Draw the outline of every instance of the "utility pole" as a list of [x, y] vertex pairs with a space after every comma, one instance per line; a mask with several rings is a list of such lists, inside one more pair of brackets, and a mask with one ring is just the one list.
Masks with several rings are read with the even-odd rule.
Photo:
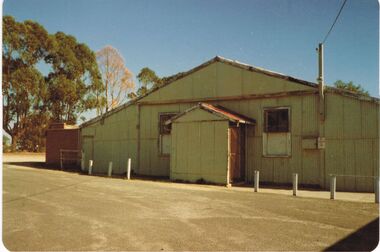
[[325, 120], [325, 106], [324, 87], [324, 76], [323, 57], [323, 44], [321, 43], [319, 43], [319, 45], [317, 49], [318, 55], [318, 75], [317, 82], [318, 80], [319, 99], [319, 108], [320, 120], [323, 121]]
[[320, 185], [326, 186], [326, 182], [325, 161], [325, 152], [324, 148], [325, 148], [324, 144], [325, 140], [325, 107], [324, 84], [324, 78], [323, 55], [323, 43], [319, 43], [319, 45], [317, 49], [318, 53], [318, 79], [317, 77], [318, 85], [318, 89], [319, 117], [319, 121], [318, 126], [319, 136], [317, 140], [317, 147], [320, 151], [319, 159], [320, 163]]

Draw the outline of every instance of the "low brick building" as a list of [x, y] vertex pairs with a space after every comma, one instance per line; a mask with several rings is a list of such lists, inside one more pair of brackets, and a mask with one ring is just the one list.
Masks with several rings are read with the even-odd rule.
[[[74, 125], [68, 125], [64, 123], [52, 123], [49, 128], [46, 132], [46, 165], [60, 165], [61, 150], [67, 150], [74, 151], [73, 155], [79, 154], [75, 151], [80, 151], [80, 135], [78, 126]], [[75, 164], [78, 161], [73, 160]]]

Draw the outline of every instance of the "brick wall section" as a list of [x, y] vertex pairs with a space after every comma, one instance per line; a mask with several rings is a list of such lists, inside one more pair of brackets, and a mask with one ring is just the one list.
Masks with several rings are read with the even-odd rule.
[[50, 165], [54, 164], [59, 165], [60, 163], [60, 149], [80, 150], [79, 139], [79, 129], [65, 129], [63, 128], [59, 129], [48, 129], [46, 132], [46, 163]]

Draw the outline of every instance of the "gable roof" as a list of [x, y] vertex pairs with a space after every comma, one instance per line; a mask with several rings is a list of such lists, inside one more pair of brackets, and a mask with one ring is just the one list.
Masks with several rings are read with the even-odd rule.
[[172, 123], [179, 118], [197, 109], [201, 109], [205, 111], [213, 114], [224, 119], [237, 123], [249, 124], [253, 124], [253, 125], [257, 122], [253, 119], [245, 116], [218, 105], [216, 106], [206, 103], [200, 102], [195, 106], [173, 117], [164, 123], [167, 125]]
[[[125, 103], [109, 111], [102, 115], [96, 117], [86, 122], [82, 123], [79, 127], [82, 128], [92, 124], [117, 112], [129, 106], [137, 103], [144, 98], [154, 92], [168, 85], [197, 71], [204, 68], [213, 63], [218, 62], [227, 64], [243, 69], [253, 72], [255, 72], [282, 79], [286, 80], [311, 87], [318, 88], [318, 84], [293, 77], [258, 67], [239, 62], [239, 61], [228, 59], [220, 56], [216, 56], [210, 60], [185, 72], [180, 72], [174, 75], [165, 78], [165, 82], [161, 85], [150, 90], [144, 95], [140, 96]], [[374, 102], [378, 103], [380, 99], [373, 97], [368, 97], [354, 93], [349, 91], [326, 86], [326, 91], [329, 91], [343, 95], [353, 97], [361, 100], [365, 100]]]
[[290, 76], [258, 67], [244, 63], [238, 61], [225, 58], [220, 56], [216, 56], [210, 60], [188, 71], [179, 73], [174, 75], [167, 78], [168, 81], [165, 85], [184, 77], [205, 67], [213, 63], [218, 62], [224, 63], [230, 65], [246, 70], [253, 72], [261, 73], [269, 76], [286, 80], [298, 83], [304, 85], [312, 87], [318, 88], [318, 84], [311, 82], [303, 80]]

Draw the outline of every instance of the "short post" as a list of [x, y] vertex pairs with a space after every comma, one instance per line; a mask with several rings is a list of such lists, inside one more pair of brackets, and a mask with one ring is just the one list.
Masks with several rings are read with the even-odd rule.
[[297, 173], [293, 173], [293, 196], [297, 196], [298, 186], [298, 175]]
[[109, 162], [108, 171], [108, 176], [109, 178], [112, 174], [112, 169], [113, 163], [111, 162], [113, 161]]
[[128, 159], [127, 174], [127, 180], [130, 180], [131, 164], [131, 158]]
[[374, 186], [375, 186], [374, 190], [375, 194], [375, 203], [379, 203], [379, 199], [380, 183], [380, 179], [377, 175], [377, 177], [375, 177]]
[[85, 167], [85, 154], [82, 150], [81, 152], [81, 170], [84, 171]]
[[91, 175], [92, 173], [93, 164], [93, 160], [89, 160], [89, 169], [88, 174]]
[[255, 170], [254, 173], [254, 191], [257, 192], [258, 192], [259, 188], [259, 171]]
[[330, 187], [330, 199], [335, 199], [336, 189], [336, 176], [334, 175], [329, 175], [331, 176]]

